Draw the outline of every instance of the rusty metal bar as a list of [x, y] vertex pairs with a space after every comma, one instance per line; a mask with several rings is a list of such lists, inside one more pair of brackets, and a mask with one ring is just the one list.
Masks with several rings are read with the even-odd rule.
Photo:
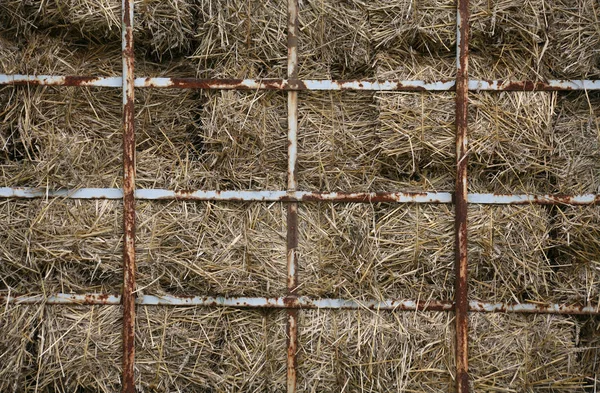
[[[134, 193], [135, 199], [144, 200], [216, 201], [261, 202], [320, 202], [375, 203], [414, 203], [447, 204], [452, 203], [454, 199], [454, 193], [444, 192], [362, 192], [351, 193], [333, 192], [329, 193], [298, 191], [208, 191], [195, 190], [185, 191], [176, 191], [164, 189], [136, 189]], [[544, 195], [472, 193], [466, 195], [469, 204], [520, 205], [593, 205], [600, 204], [600, 195], [596, 194], [570, 195]], [[45, 198], [90, 199], [102, 199], [119, 200], [123, 198], [123, 190], [116, 188], [89, 188], [54, 190], [43, 188], [14, 187], [0, 187], [0, 198], [30, 199]]]
[[[137, 77], [134, 82], [136, 88], [171, 88], [221, 90], [251, 90], [316, 91], [455, 91], [456, 87], [454, 80], [427, 81], [421, 80], [310, 80], [286, 79], [207, 79], [185, 78], [151, 77]], [[467, 88], [471, 91], [547, 91], [600, 90], [600, 80], [548, 80], [547, 82], [535, 81], [475, 80], [469, 80]], [[76, 86], [93, 87], [108, 87], [117, 88], [122, 86], [122, 77], [67, 76], [4, 74], [0, 74], [0, 85]]]
[[[326, 298], [312, 298], [303, 296], [271, 297], [232, 297], [210, 296], [143, 295], [136, 298], [136, 305], [173, 306], [215, 307], [282, 309], [324, 309], [402, 311], [428, 311], [447, 312], [454, 311], [454, 302], [434, 300], [426, 301], [419, 301], [398, 299], [378, 300], [357, 300]], [[493, 313], [559, 314], [568, 315], [600, 315], [600, 305], [539, 304], [531, 303], [492, 303], [476, 301], [470, 301], [468, 307], [470, 312]], [[100, 294], [57, 294], [52, 296], [36, 295], [26, 295], [16, 296], [0, 295], [0, 304], [19, 304], [23, 305], [34, 304], [59, 305], [120, 305], [122, 296], [118, 295]]]
[[467, 179], [468, 145], [467, 135], [468, 125], [468, 51], [469, 29], [469, 0], [457, 0], [457, 50], [456, 103], [456, 161], [457, 167], [455, 197], [455, 238], [456, 242], [455, 251], [456, 282], [455, 295], [456, 347], [456, 389], [458, 393], [469, 393], [468, 356], [468, 269], [467, 246], [468, 242], [467, 227]]
[[[299, 285], [297, 260], [298, 234], [298, 203], [294, 201], [287, 204], [287, 296], [295, 296]], [[288, 163], [287, 184], [288, 192], [295, 192], [297, 188], [297, 180], [296, 176], [298, 147], [298, 91], [288, 91]], [[298, 309], [287, 309], [288, 316], [286, 329], [287, 333], [287, 393], [295, 393], [297, 384], [298, 321]], [[287, 5], [288, 11], [287, 54], [287, 78], [294, 80], [298, 78], [298, 0], [288, 0]], [[302, 84], [298, 83], [298, 88]]]
[[135, 222], [135, 137], [134, 62], [133, 26], [134, 14], [134, 0], [122, 0], [122, 47], [123, 69], [123, 210], [124, 236], [123, 259], [123, 292], [122, 296], [123, 312], [123, 368], [122, 393], [135, 393], [134, 359], [135, 355]]

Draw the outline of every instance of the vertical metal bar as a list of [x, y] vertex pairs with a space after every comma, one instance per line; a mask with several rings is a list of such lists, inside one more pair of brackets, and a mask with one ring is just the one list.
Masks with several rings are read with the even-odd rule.
[[134, 104], [134, 65], [133, 32], [134, 0], [122, 0], [122, 48], [123, 70], [123, 195], [124, 222], [123, 275], [124, 280], [122, 301], [123, 307], [123, 370], [122, 393], [135, 393], [134, 367], [135, 347], [135, 229], [135, 145]]
[[[298, 237], [298, 202], [290, 202], [287, 207], [287, 283], [288, 295], [295, 295], [298, 285], [297, 257]], [[298, 123], [298, 91], [289, 91], [288, 96], [288, 191], [292, 192], [297, 190], [296, 170], [297, 166], [297, 151], [298, 143], [297, 139]], [[287, 393], [296, 393], [297, 375], [297, 359], [296, 355], [298, 347], [298, 309], [288, 309], [287, 334], [288, 338], [287, 353]], [[288, 35], [287, 39], [288, 55], [287, 73], [289, 79], [298, 79], [298, 0], [288, 0]]]
[[456, 244], [455, 248], [456, 268], [455, 309], [456, 331], [456, 342], [457, 392], [462, 393], [469, 392], [468, 361], [468, 281], [467, 277], [468, 271], [467, 248], [467, 156], [468, 142], [467, 138], [468, 118], [468, 56], [469, 12], [469, 0], [458, 0], [457, 5], [457, 65], [456, 88], [456, 151], [457, 167], [455, 197], [455, 230]]

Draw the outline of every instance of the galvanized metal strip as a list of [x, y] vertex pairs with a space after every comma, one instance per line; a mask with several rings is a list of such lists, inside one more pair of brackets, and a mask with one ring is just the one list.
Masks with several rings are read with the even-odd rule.
[[468, 360], [468, 293], [467, 222], [467, 192], [468, 141], [467, 137], [468, 123], [468, 62], [469, 18], [469, 0], [457, 0], [457, 53], [456, 102], [456, 160], [457, 168], [455, 198], [455, 226], [456, 246], [455, 250], [456, 278], [455, 301], [456, 341], [456, 387], [458, 393], [469, 393]]
[[[164, 189], [136, 189], [134, 193], [135, 198], [141, 200], [176, 200], [201, 201], [275, 202], [309, 202], [388, 203], [415, 203], [448, 204], [452, 203], [454, 193], [442, 192], [383, 192], [349, 193], [335, 192], [327, 193], [300, 191], [204, 191], [199, 190], [185, 191], [176, 191]], [[570, 195], [546, 195], [471, 193], [466, 195], [469, 204], [520, 205], [591, 205], [600, 204], [600, 195], [596, 194]], [[0, 198], [30, 199], [43, 198], [92, 199], [106, 199], [119, 200], [123, 198], [123, 190], [116, 188], [87, 188], [56, 190], [50, 190], [45, 188], [25, 187], [0, 187]]]
[[122, 46], [123, 68], [123, 204], [124, 213], [123, 215], [124, 229], [123, 266], [123, 277], [124, 281], [122, 298], [123, 310], [123, 374], [122, 389], [123, 393], [135, 393], [135, 378], [134, 374], [135, 364], [135, 250], [135, 141], [134, 57], [133, 31], [134, 9], [134, 0], [122, 0]]
[[12, 75], [4, 74], [0, 74], [0, 85], [27, 85], [50, 86], [87, 86], [121, 88], [123, 84], [122, 81], [122, 77], [104, 77], [82, 76], [63, 76], [41, 75], [22, 75], [18, 74]]
[[[152, 77], [137, 77], [134, 82], [136, 88], [171, 88], [221, 90], [258, 90], [309, 91], [454, 91], [456, 87], [454, 80], [429, 81], [419, 80], [334, 80], [262, 79], [208, 79], [186, 78]], [[586, 91], [600, 90], [600, 80], [548, 80], [547, 82], [535, 81], [475, 80], [469, 80], [467, 88], [471, 91]], [[118, 88], [122, 87], [122, 77], [72, 76], [42, 75], [0, 74], [0, 85], [76, 86], [91, 87], [107, 87]]]
[[[419, 301], [399, 299], [377, 300], [364, 300], [325, 298], [312, 298], [303, 296], [273, 297], [234, 297], [208, 296], [144, 295], [136, 298], [136, 305], [158, 306], [230, 307], [235, 308], [280, 309], [324, 309], [363, 310], [367, 309], [385, 311], [429, 311], [446, 312], [454, 310], [454, 302], [434, 300], [428, 301]], [[584, 315], [600, 315], [600, 305], [539, 304], [529, 303], [494, 303], [475, 301], [469, 301], [469, 311], [485, 313], [519, 313], [542, 314]], [[58, 305], [121, 305], [121, 295], [97, 294], [57, 294], [52, 296], [36, 295], [10, 296], [0, 294], [0, 304], [30, 305], [35, 304]]]
[[[287, 206], [287, 291], [288, 295], [295, 295], [299, 286], [297, 262], [298, 232], [298, 202], [290, 202]], [[295, 192], [297, 188], [297, 180], [296, 176], [297, 170], [298, 142], [298, 91], [288, 91], [288, 156], [287, 187], [289, 192]], [[297, 385], [298, 318], [298, 309], [287, 309], [288, 314], [286, 330], [287, 334], [287, 393], [295, 393]], [[298, 0], [288, 0], [287, 65], [287, 79], [294, 80], [298, 78], [298, 36], [299, 32], [298, 13]], [[301, 83], [296, 83], [299, 88]]]

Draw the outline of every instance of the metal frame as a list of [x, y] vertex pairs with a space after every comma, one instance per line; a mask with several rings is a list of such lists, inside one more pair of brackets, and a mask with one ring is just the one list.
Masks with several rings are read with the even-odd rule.
[[[134, 365], [135, 353], [135, 305], [265, 308], [285, 309], [287, 313], [287, 393], [295, 393], [297, 384], [298, 314], [301, 309], [327, 309], [456, 312], [456, 390], [461, 393], [469, 391], [468, 363], [468, 313], [473, 312], [544, 313], [575, 315], [600, 315], [600, 305], [582, 305], [489, 303], [468, 300], [467, 221], [467, 204], [493, 204], [594, 205], [600, 203], [600, 194], [573, 195], [504, 195], [467, 192], [467, 166], [468, 92], [473, 91], [579, 91], [600, 90], [600, 80], [550, 80], [546, 82], [487, 80], [468, 80], [469, 0], [457, 0], [457, 79], [428, 82], [420, 80], [399, 81], [353, 80], [298, 80], [298, 0], [288, 0], [288, 58], [287, 79], [234, 79], [154, 78], [134, 77], [133, 26], [134, 0], [122, 0], [122, 45], [123, 73], [121, 77], [25, 75], [0, 75], [0, 85], [108, 87], [123, 89], [123, 188], [85, 188], [69, 190], [51, 190], [40, 188], [0, 187], [0, 198], [23, 198], [122, 199], [124, 203], [123, 291], [121, 295], [97, 294], [70, 294], [14, 296], [0, 294], [0, 302], [16, 304], [52, 304], [123, 305], [123, 393], [135, 393]], [[455, 192], [390, 192], [322, 193], [297, 190], [296, 172], [298, 147], [298, 91], [456, 91], [456, 127], [457, 177]], [[177, 191], [161, 189], [135, 189], [135, 153], [134, 88], [156, 88], [262, 90], [286, 91], [288, 98], [288, 182], [286, 191]], [[299, 295], [297, 246], [298, 242], [298, 203], [313, 201], [368, 203], [455, 203], [456, 285], [454, 301], [375, 300], [315, 299]], [[135, 202], [139, 200], [220, 201], [278, 201], [287, 203], [287, 295], [279, 298], [245, 297], [135, 296]]]

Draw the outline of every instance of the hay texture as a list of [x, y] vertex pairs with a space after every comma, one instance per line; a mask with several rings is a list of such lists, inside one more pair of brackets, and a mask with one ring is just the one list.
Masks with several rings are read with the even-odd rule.
[[377, 114], [372, 94], [364, 93], [311, 92], [306, 94], [301, 94], [299, 98], [298, 173], [298, 182], [301, 189], [320, 191], [363, 191], [377, 189], [385, 185], [385, 180], [381, 175], [381, 164], [376, 140], [374, 136], [377, 119]]
[[470, 296], [477, 300], [493, 302], [521, 302], [530, 301], [539, 302], [550, 301], [557, 284], [553, 263], [547, 254], [552, 244], [551, 234], [552, 224], [549, 212], [544, 206], [535, 205], [521, 206], [498, 206], [472, 205], [468, 212], [470, 283]]
[[140, 392], [195, 392], [216, 391], [239, 392], [278, 392], [285, 389], [286, 342], [284, 313], [240, 310], [222, 308], [201, 310], [197, 308], [167, 307], [140, 307], [137, 314], [136, 353], [137, 386]]
[[257, 203], [253, 204], [204, 202], [194, 203], [174, 202], [170, 203], [148, 202], [138, 204], [138, 290], [146, 293], [157, 294], [248, 296], [280, 296], [285, 292], [286, 278], [286, 232], [285, 207], [281, 204]]
[[[44, 32], [64, 34], [74, 39], [95, 45], [110, 44], [120, 46], [121, 36], [121, 0], [111, 0], [90, 1], [84, 0], [29, 0], [25, 1], [15, 0], [6, 0], [0, 7], [0, 21], [4, 20], [7, 25], [7, 30], [17, 37]], [[192, 0], [145, 0], [135, 2], [134, 40], [140, 54], [159, 60], [165, 57], [169, 58], [190, 54], [196, 31], [196, 21], [197, 5]]]
[[0, 89], [0, 99], [3, 103], [2, 122], [0, 126], [0, 180], [3, 186], [47, 187], [52, 189], [90, 187], [119, 187], [122, 175], [121, 162], [122, 148], [120, 92], [113, 89], [53, 87], [23, 88], [19, 87]]
[[197, 68], [198, 77], [223, 78], [285, 78], [287, 63], [287, 4], [285, 0], [270, 0], [266, 1], [254, 0], [226, 0], [222, 1], [198, 0], [197, 8], [199, 23], [194, 36], [198, 41], [190, 58]]
[[280, 190], [286, 188], [287, 159], [286, 102], [284, 95], [274, 93], [226, 91], [200, 94], [192, 91], [161, 90], [141, 90], [138, 100], [137, 164], [138, 186], [147, 188], [227, 190], [236, 189], [263, 189]]
[[45, 308], [38, 350], [38, 368], [35, 382], [39, 391], [59, 392], [92, 391], [107, 393], [119, 391], [121, 383], [122, 346], [121, 329], [122, 308], [116, 306], [51, 306]]
[[375, 96], [378, 107], [378, 120], [377, 139], [382, 165], [390, 180], [386, 190], [419, 191], [450, 191], [454, 189], [455, 158], [454, 95], [447, 93], [440, 94], [420, 93], [379, 93]]
[[471, 97], [470, 114], [470, 147], [469, 167], [470, 189], [473, 192], [524, 193], [544, 194], [548, 193], [579, 194], [597, 192], [600, 185], [600, 149], [598, 144], [599, 126], [597, 106], [599, 100], [597, 94], [561, 94], [541, 93], [480, 93]]
[[[564, 316], [548, 315], [475, 314], [470, 317], [469, 326], [470, 330], [469, 371], [475, 391], [548, 391], [557, 392], [593, 390], [598, 381], [598, 351], [597, 330], [592, 335], [591, 326], [582, 331], [580, 322], [573, 318]], [[591, 325], [597, 329], [597, 321]]]
[[562, 285], [554, 288], [555, 296], [562, 302], [581, 304], [600, 303], [600, 210], [597, 206], [589, 207], [578, 207], [574, 206], [556, 210], [555, 229], [556, 237], [555, 242], [557, 274]]
[[68, 200], [53, 199], [49, 201], [41, 200], [18, 202], [7, 200], [0, 204], [1, 219], [4, 224], [0, 230], [0, 291], [15, 294], [97, 293], [120, 293], [122, 278], [121, 252], [122, 248], [122, 205], [118, 202], [102, 200], [94, 201]]
[[25, 391], [32, 391], [35, 386], [36, 367], [37, 363], [36, 354], [37, 335], [42, 315], [42, 307], [32, 306], [1, 304], [0, 309], [0, 330], [3, 334], [0, 338], [0, 388], [1, 392], [14, 393]]
[[600, 75], [598, 46], [600, 42], [600, 33], [597, 29], [599, 6], [594, 0], [525, 1], [518, 3], [510, 0], [489, 2], [485, 0], [471, 1], [471, 39], [470, 46], [473, 56], [480, 60], [472, 62], [471, 75], [476, 78], [503, 79], [549, 79], [553, 78], [578, 79], [596, 79]]
[[431, 392], [452, 390], [454, 366], [453, 331], [453, 317], [447, 313], [379, 313], [375, 311], [342, 311], [321, 310], [302, 312], [300, 323], [300, 350], [298, 354], [298, 374], [299, 392], [389, 392], [408, 391]]
[[311, 203], [300, 206], [299, 213], [300, 293], [310, 296], [355, 299], [418, 299], [424, 301], [435, 299], [453, 299], [453, 212], [445, 205], [433, 206]]

